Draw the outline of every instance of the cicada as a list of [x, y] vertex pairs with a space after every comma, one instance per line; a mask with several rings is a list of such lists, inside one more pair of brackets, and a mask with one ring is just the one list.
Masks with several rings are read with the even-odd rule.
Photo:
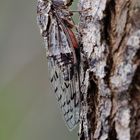
[[70, 130], [74, 128], [78, 123], [79, 122], [80, 102], [80, 98], [79, 65], [79, 61], [77, 53], [78, 47], [78, 42], [72, 29], [75, 26], [71, 17], [72, 16], [72, 12], [70, 12], [68, 8], [71, 4], [73, 0], [65, 1], [67, 0], [38, 0], [37, 7], [37, 20], [40, 30], [40, 31], [45, 43], [47, 57], [48, 59], [48, 66], [50, 74], [50, 80], [52, 84], [55, 93], [61, 109], [62, 111], [63, 117], [67, 125]]

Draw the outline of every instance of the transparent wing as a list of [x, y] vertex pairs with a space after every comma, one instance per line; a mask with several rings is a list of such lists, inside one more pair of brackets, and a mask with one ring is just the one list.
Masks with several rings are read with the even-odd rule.
[[48, 65], [50, 73], [50, 80], [52, 84], [57, 100], [58, 101], [64, 117], [64, 119], [67, 125], [70, 130], [76, 126], [78, 124], [79, 120], [79, 102], [80, 96], [79, 83], [79, 79], [77, 67], [73, 62], [73, 51], [71, 47], [69, 42], [67, 42], [71, 40], [68, 40], [66, 35], [63, 30], [63, 27], [57, 23], [55, 19], [53, 19], [50, 29], [50, 35], [48, 38], [48, 42], [50, 42], [49, 50], [48, 61]]
[[69, 81], [65, 81], [63, 78], [63, 75], [60, 69], [54, 61], [53, 58], [50, 58], [48, 61], [48, 65], [50, 73], [50, 80], [52, 84], [53, 89], [56, 96], [56, 98], [60, 106], [63, 116], [64, 119], [67, 125], [70, 130], [72, 129], [78, 124], [79, 120], [79, 100], [78, 102], [79, 96], [79, 90], [77, 90], [75, 89], [80, 87], [76, 87], [76, 83], [79, 82], [74, 79], [74, 78]]

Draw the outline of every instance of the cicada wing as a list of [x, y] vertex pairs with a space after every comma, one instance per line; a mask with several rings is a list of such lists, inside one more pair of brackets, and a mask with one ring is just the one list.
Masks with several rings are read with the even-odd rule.
[[53, 19], [50, 26], [50, 34], [48, 37], [47, 41], [49, 42], [48, 51], [48, 65], [50, 73], [50, 80], [52, 84], [57, 100], [58, 101], [64, 117], [64, 119], [67, 125], [70, 130], [72, 129], [78, 124], [79, 120], [79, 102], [80, 98], [79, 81], [78, 71], [76, 66], [74, 65], [72, 60], [74, 56], [69, 42], [65, 33], [62, 26], [57, 24], [56, 20], [54, 19]]
[[51, 2], [53, 1], [48, 1], [38, 0], [38, 14], [37, 18], [41, 33], [44, 39], [46, 48], [46, 52], [48, 60], [48, 64], [50, 75], [50, 80], [52, 84], [52, 86], [58, 102], [62, 111], [63, 117], [67, 125], [70, 130], [76, 126], [78, 124], [79, 120], [79, 98], [80, 100], [79, 80], [78, 71], [73, 60], [75, 57], [73, 46], [69, 34], [66, 30], [66, 25], [64, 25], [63, 21], [62, 21], [57, 18], [62, 18], [58, 16], [65, 16], [60, 12], [57, 16], [57, 13], [54, 13], [53, 9], [51, 9], [52, 4]]
[[78, 88], [79, 88], [79, 84], [78, 79], [75, 79], [74, 77], [70, 80], [69, 81], [65, 81], [63, 77], [64, 77], [62, 72], [61, 71], [61, 70], [55, 62], [53, 58], [49, 57], [51, 58], [48, 58], [48, 64], [50, 75], [50, 79], [54, 93], [55, 93], [56, 97], [57, 100], [61, 109], [63, 117], [67, 125], [70, 130], [72, 129], [78, 124], [79, 120], [79, 93], [80, 95]]

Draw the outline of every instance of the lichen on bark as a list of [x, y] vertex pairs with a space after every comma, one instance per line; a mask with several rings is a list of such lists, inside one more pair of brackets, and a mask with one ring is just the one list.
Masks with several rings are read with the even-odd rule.
[[[80, 40], [82, 45], [81, 46], [81, 91], [82, 100], [81, 104], [80, 125], [80, 129], [79, 133], [80, 137], [80, 140], [104, 140], [108, 139], [113, 140], [117, 139], [121, 140], [140, 139], [140, 134], [139, 130], [140, 128], [138, 115], [140, 96], [138, 93], [140, 93], [140, 78], [138, 78], [140, 71], [140, 17], [140, 4], [139, 0], [129, 0], [125, 1], [121, 0], [116, 1], [114, 0], [80, 0], [79, 4], [80, 16], [79, 31], [81, 36]], [[136, 135], [131, 135], [134, 133]], [[137, 93], [135, 96], [135, 92]]]

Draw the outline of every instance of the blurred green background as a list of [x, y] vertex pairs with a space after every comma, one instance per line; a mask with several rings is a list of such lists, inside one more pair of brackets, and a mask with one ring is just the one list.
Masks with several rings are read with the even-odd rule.
[[[54, 95], [51, 89], [50, 84], [48, 80], [47, 63], [43, 41], [39, 33], [39, 30], [36, 23], [36, 0], [3, 0], [0, 4], [0, 140], [57, 140], [77, 140], [77, 129], [71, 132], [69, 132], [63, 121], [59, 108]], [[74, 9], [76, 9], [76, 4], [74, 4]]]

